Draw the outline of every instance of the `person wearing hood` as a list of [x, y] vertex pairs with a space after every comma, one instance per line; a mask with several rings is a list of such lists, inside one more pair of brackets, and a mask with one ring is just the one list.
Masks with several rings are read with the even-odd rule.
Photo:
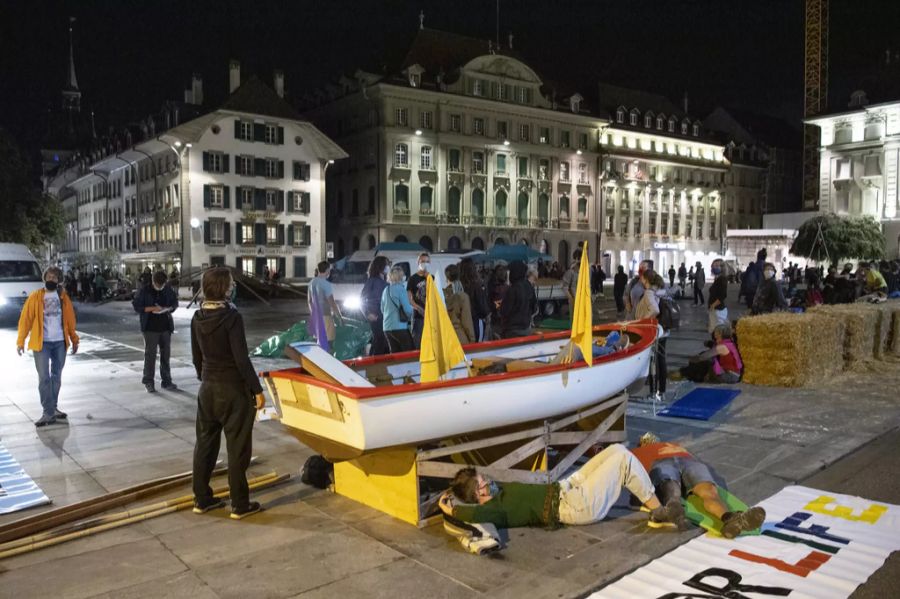
[[714, 277], [714, 281], [710, 287], [708, 301], [708, 310], [709, 314], [708, 323], [708, 331], [711, 335], [717, 325], [728, 323], [728, 311], [726, 304], [728, 285], [728, 281], [727, 276], [724, 271], [724, 261], [721, 259], [715, 259], [711, 265], [711, 273]]
[[49, 267], [43, 275], [45, 287], [30, 293], [24, 305], [18, 322], [17, 351], [20, 356], [24, 354], [26, 337], [28, 340], [28, 349], [32, 351], [39, 380], [38, 390], [42, 407], [42, 415], [35, 423], [35, 427], [43, 427], [67, 419], [67, 414], [57, 408], [62, 372], [66, 358], [66, 352], [70, 345], [73, 356], [79, 348], [79, 338], [76, 332], [76, 316], [71, 300], [66, 292], [58, 286], [63, 271], [56, 267]]
[[[635, 319], [658, 318], [660, 312], [659, 299], [667, 295], [665, 284], [661, 276], [651, 269], [641, 272], [641, 287], [644, 291], [643, 295], [635, 309]], [[665, 397], [667, 376], [666, 347], [668, 332], [659, 326], [660, 333], [657, 340], [656, 349], [656, 375], [651, 373], [649, 379], [650, 391], [655, 399], [659, 400]]]
[[174, 322], [171, 314], [178, 306], [177, 296], [173, 288], [167, 284], [166, 272], [158, 271], [152, 275], [152, 282], [150, 286], [140, 289], [132, 303], [134, 309], [140, 316], [140, 327], [145, 343], [143, 375], [142, 382], [149, 394], [157, 391], [154, 384], [157, 348], [159, 352], [162, 389], [177, 390], [177, 386], [172, 382], [170, 364], [171, 336], [174, 331]]
[[781, 310], [786, 309], [787, 305], [780, 287], [775, 280], [775, 268], [774, 264], [766, 262], [764, 266], [763, 271], [763, 279], [757, 288], [751, 307], [751, 313], [755, 315], [769, 313], [773, 312], [776, 308]]
[[459, 266], [454, 264], [448, 266], [445, 270], [445, 275], [449, 283], [443, 290], [448, 314], [455, 331], [462, 345], [476, 342], [477, 338], [472, 317], [471, 303], [468, 295], [465, 291], [460, 280], [460, 271]]
[[536, 301], [534, 289], [527, 279], [527, 265], [521, 261], [514, 261], [509, 264], [509, 278], [510, 284], [499, 309], [500, 320], [501, 338], [510, 338], [531, 335], [531, 322], [536, 306]]
[[265, 401], [261, 385], [249, 357], [242, 315], [227, 301], [233, 284], [231, 273], [226, 267], [207, 270], [202, 277], [203, 302], [191, 321], [191, 343], [193, 363], [201, 385], [198, 393], [196, 427], [197, 438], [193, 457], [193, 473], [194, 513], [202, 513], [225, 506], [224, 502], [214, 497], [209, 482], [218, 457], [222, 431], [226, 438], [228, 473], [231, 503], [231, 518], [238, 520], [261, 510], [260, 503], [250, 501], [246, 472], [250, 463], [252, 447], [252, 430], [256, 411], [263, 408]]
[[767, 250], [764, 247], [757, 252], [757, 260], [749, 264], [741, 279], [741, 284], [740, 295], [745, 298], [747, 307], [752, 307], [753, 301], [758, 287], [763, 277], [763, 272], [767, 256]]

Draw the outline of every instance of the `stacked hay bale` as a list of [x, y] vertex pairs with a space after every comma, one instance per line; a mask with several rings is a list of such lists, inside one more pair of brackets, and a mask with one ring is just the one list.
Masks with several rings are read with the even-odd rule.
[[775, 386], [800, 387], [829, 378], [842, 370], [843, 364], [845, 325], [841, 319], [815, 314], [774, 313], [765, 315], [741, 318], [737, 324], [737, 337], [744, 366], [743, 381], [752, 384]]
[[843, 345], [843, 357], [847, 367], [874, 359], [876, 355], [881, 356], [886, 339], [887, 330], [883, 326], [883, 313], [865, 304], [839, 304], [816, 306], [810, 309], [807, 313], [837, 320], [844, 322], [845, 328], [845, 333]]
[[900, 356], [900, 309], [892, 311], [892, 324], [891, 328], [890, 351], [895, 356]]

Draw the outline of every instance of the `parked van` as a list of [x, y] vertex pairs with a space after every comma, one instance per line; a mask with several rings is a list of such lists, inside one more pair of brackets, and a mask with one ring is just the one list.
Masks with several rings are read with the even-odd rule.
[[44, 286], [41, 266], [25, 245], [9, 243], [0, 243], [0, 314], [7, 316], [13, 313], [18, 314], [24, 305], [25, 301], [31, 292], [40, 289]]

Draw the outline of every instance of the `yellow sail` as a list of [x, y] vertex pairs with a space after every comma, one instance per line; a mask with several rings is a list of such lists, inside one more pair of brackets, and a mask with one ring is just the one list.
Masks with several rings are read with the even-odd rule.
[[583, 246], [576, 291], [570, 339], [573, 345], [579, 347], [584, 358], [588, 365], [592, 365], [592, 345], [593, 341], [592, 326], [592, 308], [590, 290], [590, 272], [588, 262], [587, 241]]
[[423, 332], [420, 351], [421, 383], [437, 381], [454, 366], [466, 360], [460, 341], [452, 324], [441, 296], [432, 276], [428, 275], [426, 285], [426, 303]]

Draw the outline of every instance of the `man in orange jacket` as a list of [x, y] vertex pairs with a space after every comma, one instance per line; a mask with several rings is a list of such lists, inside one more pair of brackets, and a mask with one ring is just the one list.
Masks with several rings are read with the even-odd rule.
[[39, 378], [39, 391], [43, 412], [41, 418], [35, 422], [35, 427], [42, 427], [67, 418], [66, 414], [57, 409], [62, 370], [65, 363], [67, 349], [71, 345], [73, 355], [78, 351], [79, 338], [76, 332], [76, 318], [72, 303], [67, 293], [59, 284], [62, 274], [60, 268], [50, 267], [44, 274], [45, 288], [32, 292], [26, 301], [21, 313], [18, 325], [17, 352], [21, 356], [25, 350], [25, 341], [28, 336], [28, 349], [32, 351]]

